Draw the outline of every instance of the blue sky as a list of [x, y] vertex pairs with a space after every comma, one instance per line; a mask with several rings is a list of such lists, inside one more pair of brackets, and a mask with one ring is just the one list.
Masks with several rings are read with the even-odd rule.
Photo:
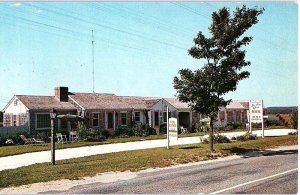
[[192, 58], [186, 51], [193, 46], [193, 39], [200, 30], [209, 37], [208, 28], [211, 22], [211, 13], [224, 6], [228, 7], [233, 11], [235, 7], [245, 5], [252, 7], [256, 6], [265, 8], [264, 14], [259, 17], [260, 22], [245, 33], [255, 38], [246, 48], [246, 59], [252, 62], [251, 66], [246, 68], [251, 74], [249, 78], [240, 82], [236, 91], [228, 93], [225, 98], [242, 99], [263, 99], [265, 106], [294, 106], [298, 104], [298, 66], [297, 47], [298, 37], [297, 4], [284, 2], [261, 2], [244, 3], [208, 2], [173, 3], [167, 2], [139, 2], [74, 3], [16, 3], [8, 2], [0, 4], [1, 13], [0, 18], [0, 106], [1, 110], [14, 94], [35, 95], [53, 95], [53, 89], [57, 86], [67, 86], [72, 92], [93, 92], [92, 67], [92, 28], [94, 31], [95, 49], [95, 92], [114, 93], [118, 95], [150, 96], [159, 97], [174, 97], [175, 91], [172, 84], [173, 78], [183, 68], [197, 69], [202, 67], [203, 62]]

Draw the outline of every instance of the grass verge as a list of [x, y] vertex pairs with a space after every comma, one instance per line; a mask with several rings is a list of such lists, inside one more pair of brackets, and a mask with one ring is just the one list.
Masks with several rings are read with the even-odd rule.
[[[86, 146], [101, 145], [109, 143], [119, 143], [132, 142], [144, 140], [145, 140], [166, 139], [166, 135], [150, 135], [152, 136], [142, 137], [137, 137], [117, 138], [110, 138], [104, 141], [94, 142], [86, 142], [88, 141], [77, 142], [62, 144], [61, 143], [57, 144], [56, 143], [56, 148], [59, 149], [71, 148], [80, 147]], [[22, 145], [6, 146], [0, 147], [0, 157], [2, 157], [20, 154], [27, 153], [31, 152], [46, 151], [51, 149], [51, 145], [52, 144], [48, 143], [44, 146], [40, 145]], [[203, 132], [198, 132], [200, 133], [193, 133], [189, 134], [179, 135], [179, 137], [183, 137], [200, 136], [207, 134]]]
[[[110, 138], [104, 141], [94, 142], [85, 142], [87, 141], [80, 142], [76, 142], [65, 144], [56, 144], [56, 148], [59, 149], [72, 148], [86, 146], [101, 145], [109, 143], [121, 143], [138, 141], [145, 140], [165, 139], [167, 135], [150, 135], [152, 136], [142, 137], [138, 137], [116, 138]], [[46, 151], [51, 149], [51, 145], [49, 142], [48, 144], [44, 146], [26, 145], [22, 145], [6, 146], [0, 147], [0, 157], [15, 155], [20, 154], [27, 153], [31, 152]], [[206, 135], [208, 133], [202, 132], [195, 132], [197, 133], [179, 134], [179, 138], [185, 137], [200, 136]], [[230, 132], [245, 131], [246, 133], [246, 129], [234, 129], [236, 130], [225, 131], [221, 131], [215, 130], [215, 132], [222, 133]]]
[[[195, 144], [189, 145], [172, 147], [169, 151], [165, 148], [161, 148], [114, 153], [66, 160], [57, 161], [57, 165], [53, 166], [49, 165], [49, 163], [44, 163], [32, 165], [15, 169], [0, 171], [0, 188], [12, 186], [18, 186], [33, 183], [64, 179], [69, 179], [73, 180], [88, 176], [93, 176], [99, 173], [114, 171], [124, 171], [128, 170], [132, 171], [136, 171], [148, 168], [163, 167], [172, 165], [199, 161], [217, 158], [217, 156], [212, 156], [208, 148], [208, 144]], [[283, 145], [297, 145], [297, 136], [293, 136], [276, 137], [269, 137], [262, 139], [224, 144], [214, 144], [219, 157], [227, 156], [236, 153], [242, 153], [250, 151], [260, 150]]]

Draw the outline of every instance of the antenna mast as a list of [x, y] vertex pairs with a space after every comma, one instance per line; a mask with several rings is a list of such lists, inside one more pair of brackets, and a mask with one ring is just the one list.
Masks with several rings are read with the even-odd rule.
[[92, 31], [92, 60], [93, 72], [92, 70], [93, 78], [93, 93], [95, 93], [95, 85], [94, 70], [94, 37], [93, 28]]

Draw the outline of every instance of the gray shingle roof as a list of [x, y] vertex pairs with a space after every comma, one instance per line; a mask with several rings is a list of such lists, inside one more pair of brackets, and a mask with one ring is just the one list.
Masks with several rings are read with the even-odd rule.
[[[126, 110], [127, 109], [148, 109], [150, 108], [160, 100], [162, 99], [162, 98], [156, 97], [151, 97], [129, 96], [118, 96], [114, 94], [100, 93], [73, 93], [69, 96], [85, 109], [109, 109], [113, 110], [122, 109]], [[177, 109], [189, 109], [189, 107], [187, 103], [180, 102], [178, 99], [174, 98], [164, 98], [164, 99], [172, 105]]]
[[146, 109], [150, 107], [155, 104], [158, 100], [157, 98], [142, 97], [134, 96], [116, 96], [115, 94], [97, 93], [73, 93], [73, 94], [69, 96], [85, 109], [111, 109], [113, 110], [122, 109], [126, 110], [131, 109]]
[[16, 96], [28, 109], [41, 110], [49, 110], [53, 108], [57, 109], [58, 110], [76, 110], [76, 108], [69, 102], [61, 102], [56, 98], [53, 96], [36, 96], [20, 95], [16, 95]]

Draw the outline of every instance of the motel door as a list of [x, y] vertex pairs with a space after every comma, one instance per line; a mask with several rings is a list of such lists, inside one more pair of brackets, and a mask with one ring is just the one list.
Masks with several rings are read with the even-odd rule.
[[115, 112], [115, 126], [117, 129], [118, 125], [118, 114], [119, 113]]
[[157, 112], [154, 112], [154, 116], [155, 114], [154, 119], [154, 126], [157, 127], [159, 126], [159, 112], [155, 111]]
[[112, 129], [113, 127], [113, 113], [109, 112], [107, 113], [108, 115], [108, 129]]

